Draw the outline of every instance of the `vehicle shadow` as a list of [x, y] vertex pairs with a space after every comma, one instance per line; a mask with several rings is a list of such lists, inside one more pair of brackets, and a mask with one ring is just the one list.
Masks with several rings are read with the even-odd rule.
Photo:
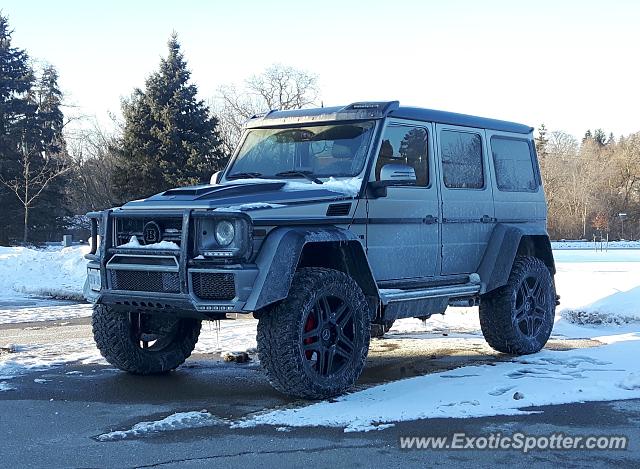
[[[206, 409], [223, 418], [236, 419], [241, 416], [267, 409], [305, 405], [309, 403], [284, 396], [271, 387], [255, 355], [248, 363], [225, 362], [217, 353], [195, 355], [174, 372], [153, 376], [138, 376], [125, 373], [105, 365], [70, 364], [28, 374], [12, 380], [20, 391], [12, 396], [5, 394], [3, 398], [60, 400], [137, 405], [170, 405], [174, 408], [187, 410]], [[354, 390], [360, 390], [368, 387], [401, 379], [441, 372], [472, 365], [491, 365], [499, 362], [511, 360], [510, 356], [493, 351], [480, 336], [431, 338], [427, 340], [419, 334], [392, 334], [382, 339], [372, 340], [366, 366]], [[577, 340], [552, 339], [548, 347], [555, 350], [567, 350], [594, 345]]]

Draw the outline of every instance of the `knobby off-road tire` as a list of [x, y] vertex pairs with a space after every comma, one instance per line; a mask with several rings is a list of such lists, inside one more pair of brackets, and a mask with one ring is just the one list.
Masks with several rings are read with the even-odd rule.
[[364, 367], [370, 342], [370, 321], [368, 304], [362, 291], [356, 282], [343, 272], [324, 268], [302, 268], [295, 274], [288, 298], [263, 313], [259, 318], [257, 338], [259, 358], [272, 386], [279, 391], [294, 397], [310, 399], [323, 399], [343, 393], [357, 381]]
[[92, 317], [93, 335], [98, 348], [106, 360], [119, 369], [135, 374], [145, 375], [163, 373], [175, 369], [189, 357], [196, 345], [201, 327], [201, 321], [193, 319], [180, 319], [163, 316], [116, 312], [103, 305], [95, 305]]
[[506, 285], [482, 297], [479, 308], [481, 329], [486, 340], [491, 347], [500, 352], [516, 355], [531, 354], [539, 351], [546, 343], [551, 333], [554, 321], [555, 309], [555, 289], [551, 274], [543, 261], [535, 257], [521, 256], [516, 258]]

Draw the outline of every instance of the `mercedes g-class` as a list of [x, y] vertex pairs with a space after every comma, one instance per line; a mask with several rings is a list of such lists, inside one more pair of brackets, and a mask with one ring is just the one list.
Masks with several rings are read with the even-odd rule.
[[94, 304], [93, 329], [98, 349], [111, 364], [125, 371], [140, 374], [162, 373], [180, 366], [192, 352], [198, 339], [202, 320], [223, 320], [241, 314], [253, 314], [257, 319], [258, 357], [273, 387], [289, 395], [306, 398], [324, 398], [345, 392], [358, 378], [364, 368], [371, 336], [383, 335], [396, 319], [443, 314], [448, 306], [479, 306], [481, 330], [492, 348], [511, 355], [539, 352], [551, 334], [556, 303], [554, 261], [546, 228], [546, 206], [531, 128], [515, 123], [400, 105], [396, 102], [357, 102], [348, 106], [270, 112], [250, 118], [238, 148], [225, 169], [213, 176], [210, 184], [172, 189], [113, 209], [88, 214], [92, 222], [92, 243], [85, 294]]

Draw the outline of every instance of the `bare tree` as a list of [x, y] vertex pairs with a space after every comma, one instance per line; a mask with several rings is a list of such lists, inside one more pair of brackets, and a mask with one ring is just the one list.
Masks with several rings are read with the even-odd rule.
[[116, 137], [108, 133], [94, 121], [92, 126], [88, 126], [77, 131], [71, 136], [67, 135], [68, 149], [73, 166], [71, 177], [71, 182], [68, 186], [68, 195], [71, 209], [73, 213], [80, 214], [96, 210], [100, 210], [114, 206], [119, 202], [111, 181], [112, 175], [116, 160]]
[[17, 162], [19, 170], [14, 178], [6, 179], [0, 174], [0, 183], [14, 193], [23, 208], [23, 242], [28, 243], [29, 225], [29, 212], [38, 198], [52, 181], [66, 173], [71, 169], [66, 159], [53, 156], [47, 156], [45, 152], [38, 151], [37, 146], [29, 146], [23, 138], [19, 148], [20, 157]]
[[244, 123], [253, 116], [274, 109], [284, 110], [302, 108], [317, 104], [319, 93], [317, 76], [296, 68], [275, 63], [260, 74], [249, 77], [241, 87], [233, 84], [223, 86], [218, 89], [219, 96], [214, 99], [212, 106], [219, 120], [219, 129], [223, 142], [223, 147], [226, 154], [230, 156], [239, 141]]

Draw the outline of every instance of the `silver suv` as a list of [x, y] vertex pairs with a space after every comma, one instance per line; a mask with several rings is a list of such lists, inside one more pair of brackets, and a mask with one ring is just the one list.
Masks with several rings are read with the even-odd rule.
[[514, 123], [426, 109], [399, 106], [399, 102], [363, 102], [340, 107], [268, 112], [248, 120], [242, 141], [226, 169], [212, 178], [211, 184], [174, 189], [103, 212], [92, 213], [92, 244], [85, 295], [94, 302], [93, 329], [97, 346], [108, 361], [122, 370], [139, 374], [162, 373], [180, 366], [192, 352], [198, 339], [202, 320], [230, 319], [238, 314], [253, 314], [258, 320], [258, 356], [273, 386], [286, 394], [306, 398], [324, 398], [342, 393], [357, 380], [365, 364], [371, 336], [382, 336], [396, 319], [443, 314], [448, 306], [478, 306], [483, 336], [495, 350], [513, 355], [539, 352], [551, 334], [557, 298], [553, 279], [555, 268], [546, 227], [546, 205], [530, 127]]

